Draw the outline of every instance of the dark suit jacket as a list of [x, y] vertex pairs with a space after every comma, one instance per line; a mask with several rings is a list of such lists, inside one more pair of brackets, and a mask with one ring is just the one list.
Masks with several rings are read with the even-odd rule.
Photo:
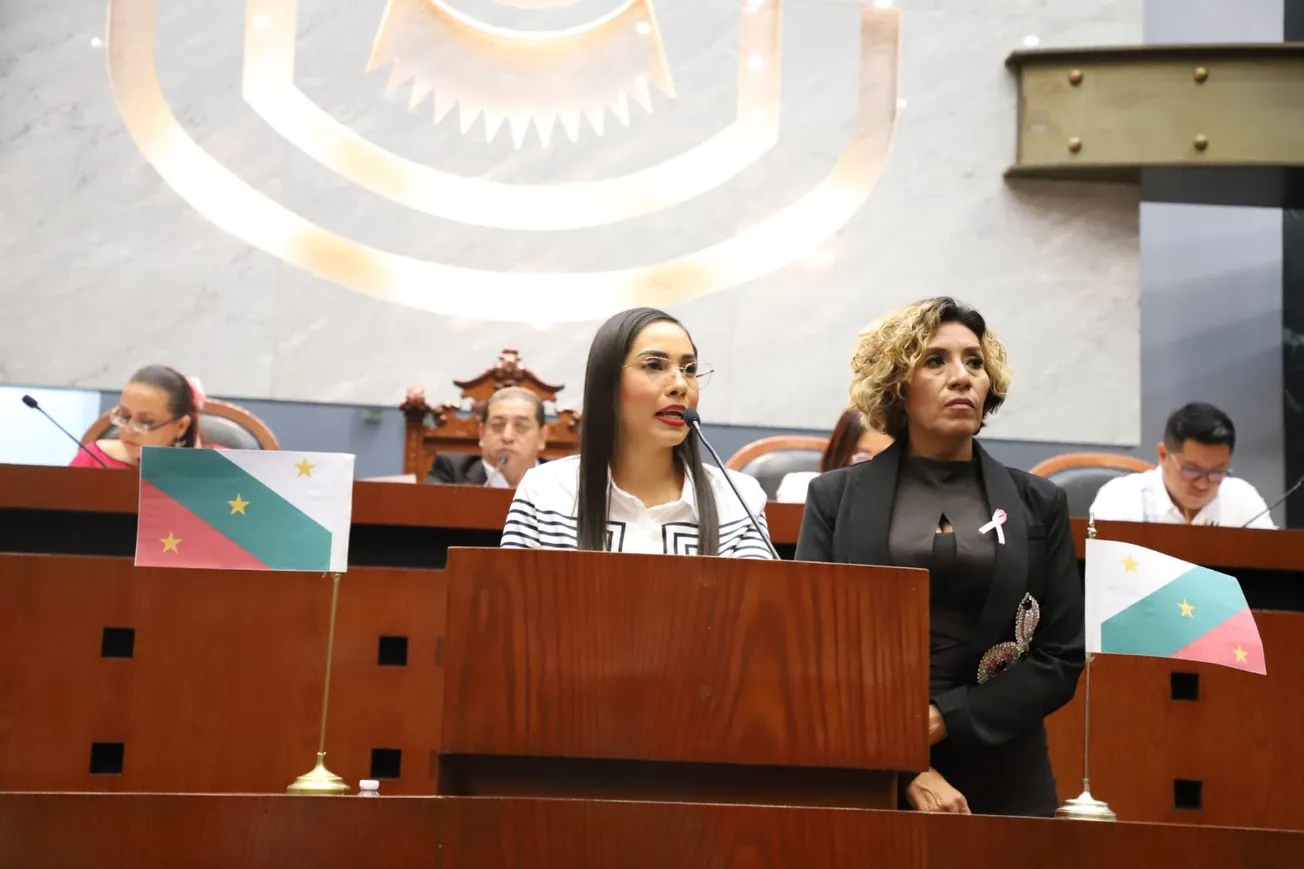
[[[998, 545], [990, 589], [980, 619], [973, 626], [972, 649], [975, 674], [971, 682], [930, 698], [945, 718], [947, 737], [932, 749], [932, 765], [965, 795], [974, 813], [1052, 814], [1058, 802], [1045, 739], [1044, 718], [1072, 699], [1084, 661], [1084, 591], [1071, 536], [1065, 491], [1049, 481], [1002, 465], [975, 444], [989, 511], [1006, 510], [1005, 545]], [[870, 461], [820, 475], [810, 483], [796, 555], [796, 560], [892, 566], [888, 537], [903, 446], [898, 443]], [[1014, 616], [1025, 591], [1039, 602], [1040, 616], [1027, 657], [979, 686], [976, 677], [977, 660], [993, 645], [1014, 639]]]
[[429, 480], [436, 483], [482, 486], [487, 482], [487, 473], [481, 455], [477, 453], [467, 453], [465, 454], [443, 454], [437, 455], [431, 469]]

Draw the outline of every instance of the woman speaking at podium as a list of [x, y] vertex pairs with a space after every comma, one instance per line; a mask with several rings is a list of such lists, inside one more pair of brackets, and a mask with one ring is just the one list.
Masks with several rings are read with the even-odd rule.
[[[754, 478], [703, 464], [699, 445], [684, 415], [694, 408], [712, 369], [698, 359], [697, 349], [682, 324], [664, 312], [638, 307], [613, 316], [600, 327], [589, 350], [584, 389], [580, 454], [530, 468], [518, 485], [501, 538], [502, 547], [587, 550], [686, 555], [694, 554], [769, 559], [771, 551], [764, 519], [765, 494]], [[759, 524], [755, 527], [725, 478], [727, 472]]]
[[862, 336], [852, 361], [852, 399], [871, 425], [894, 437], [896, 443], [869, 462], [827, 473], [811, 481], [796, 556], [798, 560], [923, 568], [930, 571], [930, 703], [928, 709], [931, 769], [903, 782], [905, 803], [919, 811], [1052, 816], [1058, 802], [1043, 720], [1071, 699], [1084, 662], [1084, 603], [1064, 492], [1051, 482], [999, 464], [974, 440], [986, 417], [1003, 404], [1011, 379], [1004, 348], [978, 312], [947, 297], [913, 304], [874, 322]]

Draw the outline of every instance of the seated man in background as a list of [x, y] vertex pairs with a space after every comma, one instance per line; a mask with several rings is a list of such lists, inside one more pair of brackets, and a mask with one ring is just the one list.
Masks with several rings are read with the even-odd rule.
[[1235, 441], [1235, 425], [1225, 413], [1208, 403], [1192, 402], [1179, 409], [1169, 416], [1162, 441], [1157, 446], [1158, 467], [1111, 480], [1100, 489], [1089, 511], [1096, 520], [1227, 526], [1275, 529], [1266, 504], [1250, 482], [1229, 476]]
[[438, 455], [432, 467], [431, 482], [514, 489], [529, 468], [536, 467], [547, 440], [547, 429], [542, 401], [531, 391], [518, 387], [507, 387], [497, 391], [489, 398], [482, 413], [479, 444], [481, 451], [479, 455]]

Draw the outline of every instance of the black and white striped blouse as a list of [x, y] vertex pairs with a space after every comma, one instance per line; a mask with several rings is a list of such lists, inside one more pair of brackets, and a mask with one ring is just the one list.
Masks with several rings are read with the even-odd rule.
[[[503, 548], [577, 549], [578, 455], [542, 464], [528, 471], [519, 484], [500, 540]], [[680, 500], [650, 508], [611, 482], [607, 530], [609, 551], [630, 553], [696, 555], [698, 550], [698, 526], [693, 479], [686, 476]], [[723, 476], [726, 472], [710, 465], [704, 467], [715, 497], [720, 523], [719, 555], [725, 557], [771, 559], [765, 540], [757, 533]], [[766, 496], [756, 479], [736, 472], [728, 471], [768, 538], [764, 512]]]

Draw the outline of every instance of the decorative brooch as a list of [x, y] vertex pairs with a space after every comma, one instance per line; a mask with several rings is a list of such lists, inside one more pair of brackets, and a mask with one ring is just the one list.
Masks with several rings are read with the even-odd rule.
[[1015, 623], [1015, 640], [1011, 642], [1003, 642], [992, 647], [983, 656], [978, 667], [977, 682], [982, 684], [1024, 658], [1028, 651], [1039, 619], [1040, 611], [1038, 602], [1029, 594], [1025, 593], [1016, 612]]

